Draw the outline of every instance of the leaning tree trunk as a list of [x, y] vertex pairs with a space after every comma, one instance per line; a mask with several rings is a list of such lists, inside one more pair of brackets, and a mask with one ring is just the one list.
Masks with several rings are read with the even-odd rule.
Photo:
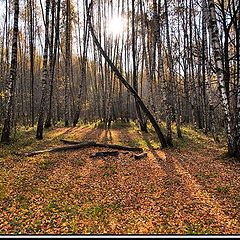
[[14, 3], [14, 26], [13, 30], [12, 49], [11, 65], [10, 70], [10, 78], [8, 86], [8, 97], [6, 109], [6, 117], [4, 121], [4, 125], [2, 131], [1, 142], [8, 142], [10, 141], [10, 137], [11, 129], [13, 118], [13, 114], [14, 94], [16, 82], [16, 78], [17, 58], [17, 52], [18, 32], [18, 27], [19, 7], [19, 0], [15, 0]]
[[232, 134], [232, 128], [231, 123], [232, 123], [231, 119], [229, 102], [228, 101], [226, 88], [224, 78], [222, 60], [220, 45], [220, 40], [218, 28], [217, 24], [215, 7], [214, 2], [213, 0], [208, 0], [208, 8], [209, 20], [208, 25], [209, 33], [211, 37], [212, 51], [213, 49], [214, 58], [215, 62], [216, 72], [219, 88], [221, 100], [225, 116], [226, 122], [227, 141], [228, 145], [228, 152], [230, 155], [234, 155], [234, 140]]
[[92, 8], [93, 4], [92, 0], [88, 6], [87, 17], [87, 21], [89, 25], [89, 29], [92, 35], [93, 39], [93, 40], [99, 51], [102, 55], [111, 68], [112, 70], [121, 82], [135, 98], [136, 99], [137, 99], [142, 110], [146, 115], [154, 128], [158, 136], [160, 143], [161, 141], [162, 148], [165, 148], [169, 146], [164, 135], [161, 130], [153, 115], [151, 113], [137, 93], [125, 79], [110, 59], [106, 53], [103, 49], [95, 35], [94, 30], [92, 26], [91, 19], [91, 15], [90, 11]]
[[43, 131], [44, 119], [46, 103], [47, 91], [47, 78], [48, 70], [47, 72], [48, 54], [49, 41], [48, 36], [49, 18], [49, 12], [50, 4], [50, 0], [46, 0], [46, 13], [45, 32], [45, 44], [43, 58], [43, 67], [42, 86], [42, 95], [40, 105], [39, 115], [38, 120], [36, 138], [39, 139], [43, 139]]

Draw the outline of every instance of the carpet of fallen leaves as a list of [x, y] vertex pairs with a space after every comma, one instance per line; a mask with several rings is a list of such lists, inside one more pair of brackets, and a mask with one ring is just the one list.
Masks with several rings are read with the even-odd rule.
[[[12, 154], [0, 158], [0, 234], [240, 234], [240, 163], [222, 156], [225, 148], [205, 137], [207, 141], [204, 145], [204, 135], [198, 142], [190, 143], [183, 147], [178, 147], [162, 151], [158, 148], [152, 147], [150, 134], [143, 134], [128, 128], [114, 129], [107, 132], [103, 129], [87, 127], [80, 128], [59, 128], [51, 130], [47, 139], [34, 146], [34, 150], [62, 144], [54, 139], [96, 140], [100, 142], [117, 143], [134, 145], [135, 139], [140, 139], [147, 147], [148, 157], [139, 160], [135, 160], [132, 153], [125, 154], [121, 153], [116, 157], [107, 157], [89, 158], [94, 152], [107, 149], [92, 148], [54, 153], [47, 153], [31, 157], [22, 157]], [[32, 149], [26, 144], [22, 150]]]

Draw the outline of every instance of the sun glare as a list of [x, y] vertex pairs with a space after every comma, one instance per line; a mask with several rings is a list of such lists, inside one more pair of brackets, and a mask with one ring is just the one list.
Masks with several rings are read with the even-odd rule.
[[109, 22], [108, 26], [108, 30], [109, 34], [111, 34], [115, 37], [121, 35], [123, 32], [125, 28], [125, 20], [121, 17], [116, 17], [112, 18]]

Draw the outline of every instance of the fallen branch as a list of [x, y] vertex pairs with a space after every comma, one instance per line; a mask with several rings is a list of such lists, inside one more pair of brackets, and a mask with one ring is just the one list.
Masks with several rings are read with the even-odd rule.
[[110, 144], [105, 144], [97, 143], [93, 141], [89, 142], [77, 142], [65, 140], [60, 140], [63, 142], [71, 144], [72, 145], [65, 146], [61, 146], [53, 148], [35, 151], [30, 152], [26, 153], [21, 153], [18, 155], [25, 156], [32, 156], [48, 152], [57, 152], [69, 150], [85, 148], [90, 147], [102, 147], [120, 150], [135, 151], [141, 151], [142, 153], [143, 149], [142, 148], [134, 147], [130, 147], [118, 145]]
[[42, 153], [51, 152], [57, 152], [69, 150], [75, 149], [79, 149], [88, 147], [92, 147], [95, 146], [96, 143], [94, 142], [83, 142], [85, 143], [81, 143], [67, 146], [63, 146], [52, 148], [42, 150], [34, 151], [26, 153], [22, 153], [21, 155], [21, 153], [18, 155], [27, 156], [32, 156], [37, 155]]
[[136, 160], [141, 159], [145, 157], [147, 157], [147, 153], [145, 152], [142, 153], [133, 155], [135, 156], [134, 157]]
[[[133, 147], [125, 146], [114, 144], [110, 144], [100, 143], [94, 142], [94, 147], [101, 147], [114, 149], [118, 150], [135, 151], [141, 151], [142, 153], [143, 149], [138, 147]], [[82, 142], [75, 141], [62, 139], [60, 141], [64, 142], [66, 144], [81, 144]]]
[[109, 152], [97, 152], [93, 155], [90, 156], [90, 158], [98, 157], [113, 156], [118, 156], [119, 154], [119, 152], [117, 151], [111, 151]]

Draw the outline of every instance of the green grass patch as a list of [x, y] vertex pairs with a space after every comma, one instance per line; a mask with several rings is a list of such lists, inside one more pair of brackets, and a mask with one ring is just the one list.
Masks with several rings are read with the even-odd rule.
[[208, 229], [202, 228], [204, 227], [200, 224], [191, 224], [186, 226], [186, 231], [185, 229], [186, 234], [195, 235], [206, 234], [210, 234], [212, 233], [210, 229], [206, 228]]
[[238, 195], [234, 197], [235, 201], [239, 204], [240, 204], [240, 195]]
[[5, 192], [6, 188], [5, 190], [5, 185], [2, 183], [0, 183], [0, 200], [1, 202], [4, 198], [6, 194]]
[[[116, 120], [111, 123], [110, 129], [126, 129], [132, 127], [132, 122], [127, 122], [119, 120]], [[105, 122], [101, 121], [97, 121], [89, 125], [92, 126], [95, 128], [102, 129], [106, 129], [107, 126]]]
[[55, 161], [54, 161], [50, 159], [47, 159], [45, 160], [39, 164], [39, 168], [43, 170], [47, 170], [52, 169], [55, 165]]
[[112, 122], [111, 128], [114, 129], [126, 129], [132, 127], [132, 123], [130, 122], [126, 122], [119, 120]]
[[168, 210], [166, 214], [168, 218], [169, 217], [175, 216], [173, 215], [176, 213], [172, 210]]
[[103, 176], [108, 177], [113, 176], [111, 175], [117, 174], [116, 167], [115, 165], [103, 165], [105, 166], [100, 166], [100, 169], [104, 172], [103, 175]]
[[61, 139], [68, 130], [67, 129], [57, 128], [44, 129], [44, 138], [41, 140], [36, 140], [36, 126], [34, 127], [18, 127], [15, 134], [12, 134], [12, 136], [11, 140], [8, 144], [4, 144], [0, 143], [0, 147], [2, 151], [0, 153], [0, 157], [4, 158], [11, 157], [15, 159], [18, 157], [18, 153], [24, 152], [28, 152], [36, 150], [45, 148], [50, 144], [52, 145], [50, 146], [58, 145], [60, 144], [59, 140]]
[[[181, 126], [181, 130], [183, 138], [179, 139], [177, 136], [176, 124], [172, 126], [173, 137], [173, 141], [174, 149], [178, 150], [191, 148], [192, 151], [198, 151], [198, 150], [206, 147], [207, 146], [215, 144], [213, 137], [206, 134], [205, 134], [203, 130], [195, 128], [195, 127], [189, 124], [190, 125], [183, 125]], [[159, 145], [159, 141], [154, 129], [150, 123], [148, 125], [148, 129], [149, 133], [148, 136], [151, 141], [152, 139], [152, 144]], [[159, 124], [162, 131], [166, 136], [167, 131], [165, 122], [163, 122]]]
[[96, 220], [100, 219], [101, 220], [106, 220], [107, 215], [111, 214], [112, 212], [116, 213], [121, 211], [122, 207], [124, 207], [121, 203], [117, 202], [112, 202], [114, 203], [104, 204], [98, 204], [88, 207], [84, 208], [81, 210], [81, 214], [84, 218], [89, 219]]
[[180, 185], [181, 183], [181, 181], [177, 178], [172, 178], [167, 180], [168, 184], [175, 185]]
[[42, 221], [40, 219], [36, 219], [34, 222], [33, 227], [33, 231], [36, 232], [40, 232], [41, 231], [41, 227]]
[[49, 200], [43, 209], [45, 213], [46, 212], [50, 212], [48, 211], [53, 212], [58, 212], [60, 209], [59, 205], [57, 201], [58, 200], [56, 200], [52, 199], [54, 200]]
[[[183, 138], [184, 139], [178, 139], [176, 138], [177, 143], [178, 141], [179, 146], [184, 148], [187, 147], [192, 146], [190, 147], [195, 149], [193, 150], [196, 150], [210, 144], [213, 144], [214, 142], [213, 138], [205, 134], [202, 129], [197, 129], [190, 125], [184, 125], [181, 127]], [[176, 132], [176, 127], [174, 127], [174, 132]]]
[[198, 179], [202, 181], [207, 180], [211, 179], [210, 178], [210, 175], [203, 172], [198, 172], [200, 173], [196, 173], [194, 176]]
[[100, 129], [106, 129], [106, 123], [102, 121], [99, 121], [95, 122], [96, 123], [90, 125], [89, 127]]
[[94, 219], [103, 218], [105, 214], [105, 210], [103, 205], [96, 205], [82, 209], [81, 213], [84, 218], [90, 219]]
[[150, 184], [149, 189], [148, 189], [150, 193], [155, 193], [157, 190], [155, 184]]
[[73, 215], [77, 215], [79, 207], [74, 205], [66, 205], [65, 207], [65, 211], [70, 214]]
[[115, 203], [112, 203], [105, 205], [106, 212], [108, 209], [109, 211], [118, 212], [120, 211], [123, 206], [124, 208], [124, 205], [118, 202], [113, 202]]
[[215, 190], [219, 193], [228, 193], [230, 189], [229, 186], [217, 186]]
[[86, 161], [83, 159], [77, 158], [72, 160], [72, 164], [75, 166], [80, 166], [81, 167], [85, 165]]
[[28, 209], [29, 205], [29, 200], [25, 195], [21, 194], [17, 194], [16, 198], [15, 199], [18, 203], [23, 209]]
[[143, 143], [145, 142], [143, 140], [139, 138], [139, 139], [136, 138], [134, 139], [127, 140], [123, 143], [126, 145], [130, 147], [140, 147], [142, 142]]

